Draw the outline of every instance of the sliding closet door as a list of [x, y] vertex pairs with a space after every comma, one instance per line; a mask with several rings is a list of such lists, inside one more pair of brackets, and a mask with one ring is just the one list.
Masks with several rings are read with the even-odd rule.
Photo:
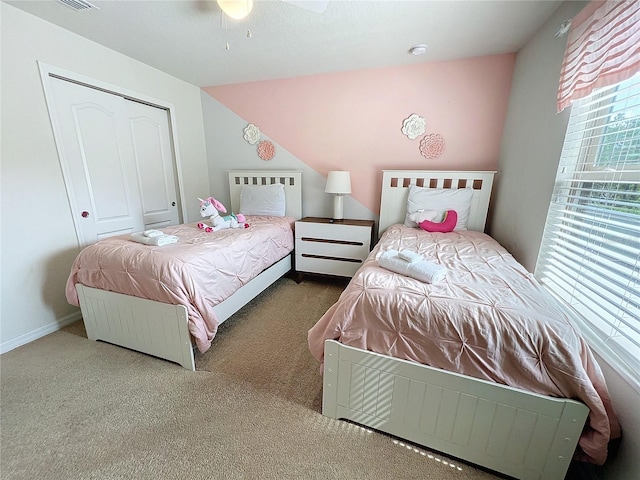
[[50, 76], [52, 108], [51, 114], [73, 215], [81, 247], [107, 237], [179, 223], [173, 155], [168, 118], [166, 110], [128, 100], [117, 95]]
[[179, 219], [174, 168], [175, 162], [169, 124], [168, 112], [163, 109], [127, 99], [125, 100], [128, 123], [132, 141], [135, 165], [139, 181], [140, 196], [145, 229], [154, 228], [161, 228], [179, 223]]

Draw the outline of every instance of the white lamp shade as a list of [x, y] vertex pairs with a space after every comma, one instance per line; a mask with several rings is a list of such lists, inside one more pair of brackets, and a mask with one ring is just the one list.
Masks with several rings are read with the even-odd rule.
[[247, 16], [251, 11], [253, 7], [253, 0], [217, 0], [218, 5], [225, 14], [234, 19], [239, 20]]
[[343, 218], [343, 195], [351, 193], [350, 172], [346, 171], [330, 171], [328, 174], [325, 192], [335, 194], [334, 201], [334, 208], [333, 219], [341, 221]]
[[328, 174], [326, 186], [325, 191], [326, 193], [345, 194], [350, 194], [351, 192], [350, 172], [346, 171], [330, 171]]

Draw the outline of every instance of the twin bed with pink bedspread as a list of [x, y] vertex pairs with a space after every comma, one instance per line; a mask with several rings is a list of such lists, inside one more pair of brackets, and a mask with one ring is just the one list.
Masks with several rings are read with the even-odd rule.
[[197, 227], [197, 223], [184, 224], [163, 229], [165, 234], [174, 235], [180, 239], [177, 243], [163, 246], [148, 246], [131, 240], [128, 235], [111, 237], [83, 249], [74, 262], [66, 287], [67, 300], [72, 304], [79, 305], [76, 283], [103, 290], [151, 300], [167, 304], [187, 306], [188, 315], [188, 328], [200, 352], [204, 353], [208, 350], [215, 335], [220, 321], [213, 308], [228, 298], [264, 270], [291, 253], [293, 249], [292, 217], [248, 216], [249, 229], [229, 229], [208, 233]]
[[[563, 479], [571, 457], [601, 465], [606, 460], [609, 441], [620, 436], [620, 429], [603, 375], [591, 351], [567, 313], [549, 293], [503, 247], [483, 232], [493, 177], [493, 172], [384, 171], [380, 223], [381, 238], [338, 300], [308, 332], [309, 351], [323, 364], [323, 415], [351, 420], [518, 478], [535, 479]], [[468, 229], [446, 233], [431, 233], [402, 224], [410, 184], [432, 189], [474, 188]], [[446, 278], [429, 284], [379, 266], [380, 255], [391, 250], [419, 253], [426, 261], [446, 267]]]
[[[324, 361], [324, 340], [333, 339], [343, 344], [522, 389], [544, 395], [581, 400], [590, 410], [586, 428], [579, 441], [583, 458], [601, 464], [606, 459], [608, 440], [619, 436], [620, 432], [603, 375], [587, 344], [558, 304], [514, 258], [492, 238], [482, 232], [466, 231], [446, 233], [431, 233], [401, 225], [394, 225], [388, 229], [340, 297], [309, 332], [309, 347], [317, 360]], [[447, 267], [446, 281], [430, 284], [384, 269], [378, 265], [379, 256], [387, 250], [406, 250], [419, 253], [428, 260]]]
[[301, 190], [301, 172], [278, 170], [237, 170], [228, 172], [231, 212], [245, 212], [249, 228], [233, 228], [207, 232], [193, 223], [162, 228], [164, 234], [177, 237], [178, 242], [156, 246], [136, 242], [128, 235], [110, 237], [82, 249], [74, 263], [66, 285], [66, 295], [69, 302], [80, 307], [88, 339], [101, 340], [177, 363], [190, 370], [195, 370], [194, 342], [200, 352], [206, 352], [210, 347], [219, 325], [292, 268], [292, 253], [294, 246], [293, 225], [302, 215]]

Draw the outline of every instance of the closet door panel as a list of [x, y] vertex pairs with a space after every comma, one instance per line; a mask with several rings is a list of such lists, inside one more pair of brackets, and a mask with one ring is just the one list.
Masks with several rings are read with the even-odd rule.
[[131, 160], [133, 156], [132, 142], [124, 114], [124, 98], [52, 77], [51, 83], [55, 112], [54, 112], [62, 166], [79, 239], [82, 246], [110, 236], [132, 232], [144, 228], [137, 174], [134, 164]]
[[159, 228], [179, 224], [179, 215], [174, 167], [175, 163], [169, 127], [169, 120], [167, 111], [159, 108], [132, 101], [126, 101], [128, 124], [132, 139], [134, 160], [138, 174], [141, 199], [145, 228]]
[[109, 112], [96, 105], [85, 104], [73, 107], [75, 133], [79, 142], [80, 154], [83, 168], [75, 171], [80, 177], [80, 181], [86, 182], [91, 204], [95, 212], [94, 221], [100, 223], [129, 216], [133, 213], [129, 207], [131, 202], [128, 196], [125, 164], [118, 147], [120, 142], [117, 130], [117, 120], [114, 112]]

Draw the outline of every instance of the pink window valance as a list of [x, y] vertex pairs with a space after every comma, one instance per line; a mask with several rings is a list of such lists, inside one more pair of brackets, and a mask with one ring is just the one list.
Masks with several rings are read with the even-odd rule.
[[560, 77], [557, 101], [558, 113], [573, 101], [589, 95], [594, 89], [611, 85], [628, 79], [640, 70], [640, 0], [625, 0], [617, 1], [610, 0], [606, 1], [593, 1], [582, 10], [572, 21]]

